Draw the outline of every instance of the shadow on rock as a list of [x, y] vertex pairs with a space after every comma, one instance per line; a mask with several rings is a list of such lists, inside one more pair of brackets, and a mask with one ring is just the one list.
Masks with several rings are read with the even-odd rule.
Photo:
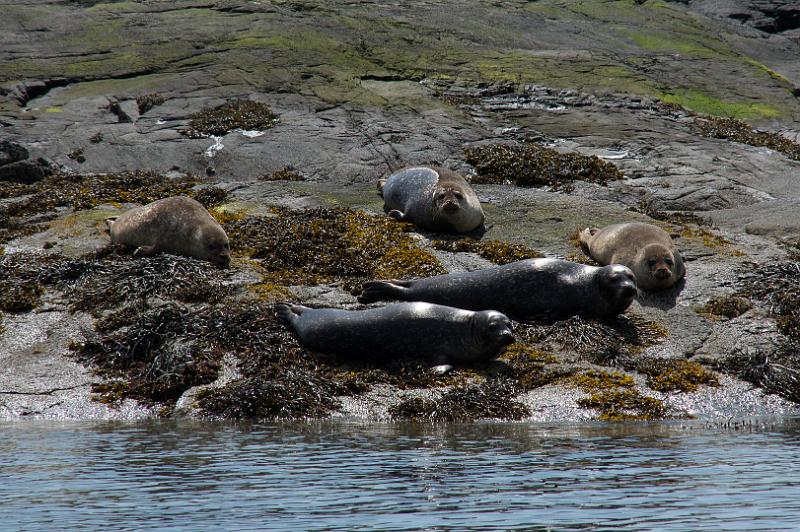
[[669, 289], [656, 292], [652, 292], [640, 291], [637, 300], [639, 304], [645, 307], [654, 307], [665, 311], [671, 309], [676, 306], [678, 296], [685, 286], [686, 280], [682, 279]]

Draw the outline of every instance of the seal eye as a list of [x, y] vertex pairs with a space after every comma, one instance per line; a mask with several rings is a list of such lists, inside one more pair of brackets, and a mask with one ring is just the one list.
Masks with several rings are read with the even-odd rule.
[[459, 192], [455, 191], [454, 194], [455, 198], [459, 200], [463, 199], [463, 194]]
[[665, 259], [664, 261], [669, 267], [673, 266], [674, 262], [670, 259]]

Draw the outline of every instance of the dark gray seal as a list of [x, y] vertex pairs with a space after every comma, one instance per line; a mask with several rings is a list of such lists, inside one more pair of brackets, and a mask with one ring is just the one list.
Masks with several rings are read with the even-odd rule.
[[438, 232], [465, 233], [480, 228], [484, 222], [484, 215], [477, 196], [464, 178], [455, 172], [439, 167], [418, 166], [405, 168], [380, 181], [378, 187], [385, 203], [384, 210], [395, 219], [410, 222], [422, 229]]
[[473, 310], [495, 309], [519, 321], [580, 315], [591, 317], [608, 317], [623, 313], [630, 305], [637, 294], [635, 277], [629, 268], [621, 265], [595, 267], [557, 259], [528, 259], [472, 272], [448, 274], [408, 281], [372, 281], [363, 284], [359, 301], [366, 303], [383, 300], [422, 301]]
[[222, 268], [228, 267], [230, 263], [230, 247], [228, 238], [223, 228], [199, 202], [186, 196], [174, 196], [155, 201], [143, 206], [134, 208], [117, 217], [106, 219], [112, 243], [119, 244], [135, 248], [134, 255], [148, 257], [160, 252], [196, 258], [209, 261]]
[[686, 270], [681, 254], [666, 231], [652, 224], [637, 222], [610, 225], [603, 228], [587, 228], [580, 233], [579, 240], [584, 251], [601, 264], [623, 264], [633, 271], [639, 288], [648, 291], [655, 291], [669, 288], [685, 276]]
[[446, 371], [452, 363], [468, 363], [489, 360], [503, 353], [506, 346], [514, 342], [510, 321], [501, 313], [494, 311], [475, 312], [434, 304], [417, 302], [395, 304], [365, 310], [315, 309], [297, 305], [278, 304], [275, 309], [278, 320], [294, 330], [303, 346], [311, 350], [375, 362], [384, 362], [403, 357], [424, 359], [438, 366], [439, 371]]

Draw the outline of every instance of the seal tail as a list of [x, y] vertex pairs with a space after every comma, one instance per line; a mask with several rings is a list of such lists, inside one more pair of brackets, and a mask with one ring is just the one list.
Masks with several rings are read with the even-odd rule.
[[358, 299], [359, 303], [369, 303], [393, 299], [398, 300], [404, 300], [407, 291], [411, 283], [408, 281], [391, 280], [393, 281], [370, 281], [362, 284], [362, 292]]
[[597, 232], [600, 229], [596, 228], [587, 228], [579, 232], [578, 239], [582, 250], [587, 256], [591, 254], [590, 253], [589, 244], [592, 238]]

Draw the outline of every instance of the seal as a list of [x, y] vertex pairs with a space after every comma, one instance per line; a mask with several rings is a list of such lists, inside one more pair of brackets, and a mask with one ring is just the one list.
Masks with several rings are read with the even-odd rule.
[[603, 228], [587, 228], [578, 235], [583, 251], [601, 264], [619, 263], [629, 267], [634, 272], [639, 288], [648, 291], [655, 291], [669, 288], [685, 276], [686, 269], [681, 255], [668, 233], [655, 225], [637, 222], [610, 225]]
[[148, 257], [160, 252], [197, 258], [211, 262], [222, 268], [227, 268], [230, 263], [230, 247], [228, 238], [223, 228], [198, 201], [186, 196], [174, 196], [152, 202], [146, 205], [129, 210], [117, 217], [106, 219], [112, 243], [119, 244], [135, 248], [134, 255]]
[[625, 312], [637, 294], [636, 280], [630, 269], [621, 265], [598, 267], [579, 264], [564, 260], [544, 258], [524, 260], [472, 272], [454, 273], [408, 281], [372, 281], [363, 284], [359, 301], [363, 303], [392, 299], [410, 301], [422, 301], [473, 310], [497, 310], [518, 321], [581, 315], [589, 317], [609, 317]]
[[475, 230], [484, 224], [484, 214], [475, 192], [461, 175], [447, 169], [435, 166], [417, 166], [402, 169], [378, 183], [379, 192], [385, 201], [384, 210], [396, 220], [410, 222], [422, 229], [438, 232], [463, 233]]
[[453, 363], [468, 363], [489, 360], [503, 353], [506, 346], [514, 342], [510, 321], [501, 313], [494, 311], [477, 312], [421, 302], [392, 304], [382, 307], [362, 310], [316, 309], [298, 305], [278, 304], [275, 311], [278, 321], [294, 330], [303, 346], [310, 350], [376, 362], [385, 362], [399, 357], [422, 358], [432, 363], [440, 371], [448, 371]]

